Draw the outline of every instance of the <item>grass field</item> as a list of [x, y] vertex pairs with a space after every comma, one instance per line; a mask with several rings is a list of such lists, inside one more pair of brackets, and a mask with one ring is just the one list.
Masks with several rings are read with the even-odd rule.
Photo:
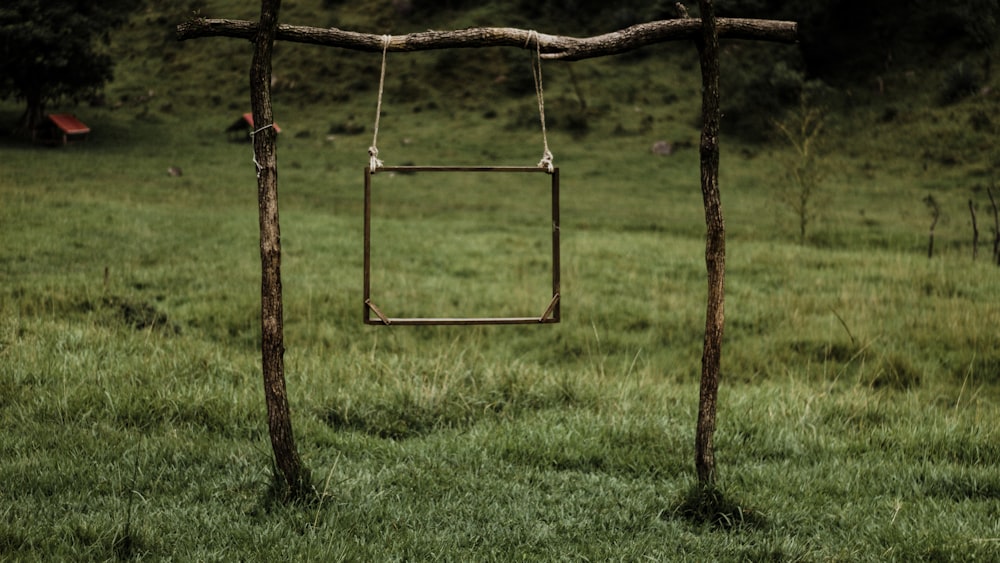
[[[546, 65], [552, 146], [562, 178], [562, 322], [558, 325], [490, 327], [368, 327], [362, 321], [362, 195], [375, 92], [361, 89], [341, 103], [304, 104], [301, 97], [276, 93], [288, 384], [297, 442], [319, 493], [313, 503], [288, 506], [274, 500], [259, 358], [259, 259], [254, 171], [249, 144], [227, 142], [223, 129], [245, 109], [239, 86], [202, 98], [163, 91], [151, 105], [128, 98], [144, 61], [126, 62], [122, 106], [76, 110], [95, 131], [88, 142], [54, 150], [0, 138], [0, 560], [342, 560], [987, 561], [1000, 559], [1000, 268], [990, 263], [987, 186], [996, 163], [967, 147], [984, 147], [990, 136], [950, 130], [952, 143], [937, 141], [927, 125], [952, 113], [996, 110], [996, 96], [945, 109], [887, 100], [904, 108], [899, 120], [853, 133], [881, 111], [878, 101], [831, 120], [821, 206], [805, 244], [799, 244], [796, 218], [780, 203], [787, 149], [723, 139], [721, 186], [728, 231], [727, 316], [716, 453], [728, 510], [704, 515], [692, 511], [694, 432], [705, 303], [704, 222], [698, 181], [696, 77], [680, 72], [688, 56], [664, 49], [675, 74], [651, 75], [641, 61], [580, 63], [574, 75], [591, 99], [587, 133], [572, 128], [576, 99], [566, 67]], [[493, 185], [493, 179], [454, 174], [426, 185], [423, 175], [376, 176], [376, 185], [401, 190], [380, 208], [377, 286], [400, 312], [505, 314], [544, 308], [548, 294], [547, 184]], [[542, 154], [533, 98], [419, 96], [410, 85], [390, 94], [378, 141], [386, 164], [533, 165]], [[928, 193], [943, 205], [933, 260], [927, 254]], [[973, 262], [967, 201], [978, 204], [983, 241]], [[679, 146], [669, 158], [650, 155], [649, 146], [664, 138]], [[927, 140], [923, 153], [902, 150], [903, 139]], [[620, 81], [645, 77], [649, 86], [629, 93]], [[0, 122], [14, 122], [18, 107], [0, 104]], [[650, 91], [666, 87], [680, 98], [668, 105]], [[348, 120], [366, 125], [363, 135], [340, 133]], [[489, 76], [468, 88], [494, 88]]]

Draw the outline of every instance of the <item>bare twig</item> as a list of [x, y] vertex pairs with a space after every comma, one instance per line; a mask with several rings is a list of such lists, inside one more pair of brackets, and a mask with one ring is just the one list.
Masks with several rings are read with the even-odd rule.
[[840, 314], [831, 306], [830, 309], [846, 331], [852, 342], [852, 344], [858, 344], [856, 339], [850, 330], [847, 324]]
[[974, 262], [977, 258], [978, 252], [979, 232], [974, 202], [970, 199], [968, 202], [971, 218], [973, 231], [973, 240], [972, 244], [973, 248], [972, 258]]

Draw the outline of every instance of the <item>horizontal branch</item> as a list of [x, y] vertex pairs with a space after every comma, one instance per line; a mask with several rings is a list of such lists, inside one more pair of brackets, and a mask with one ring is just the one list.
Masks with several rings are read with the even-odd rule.
[[[701, 31], [701, 20], [696, 18], [654, 21], [636, 25], [615, 32], [586, 38], [579, 38], [543, 34], [524, 29], [488, 27], [449, 31], [428, 31], [395, 36], [385, 36], [334, 29], [279, 24], [276, 36], [278, 40], [335, 47], [361, 51], [382, 52], [387, 38], [389, 51], [400, 52], [455, 48], [508, 47], [534, 48], [536, 40], [545, 59], [578, 60], [623, 53], [649, 45], [671, 41], [697, 39]], [[719, 38], [759, 40], [792, 43], [797, 40], [797, 26], [795, 22], [752, 19], [719, 18], [717, 22]], [[196, 18], [177, 25], [177, 38], [183, 40], [205, 37], [229, 37], [253, 40], [256, 36], [256, 22], [241, 20]]]

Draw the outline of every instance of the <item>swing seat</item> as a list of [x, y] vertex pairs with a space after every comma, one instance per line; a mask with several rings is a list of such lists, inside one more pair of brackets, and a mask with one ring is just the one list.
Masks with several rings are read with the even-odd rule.
[[[481, 325], [558, 323], [560, 318], [559, 199], [559, 172], [553, 163], [553, 157], [548, 145], [545, 123], [541, 63], [541, 49], [537, 33], [530, 32], [528, 45], [534, 38], [535, 46], [535, 59], [532, 63], [532, 73], [538, 99], [539, 113], [544, 148], [542, 159], [536, 167], [442, 166], [384, 166], [378, 156], [377, 142], [383, 97], [387, 55], [392, 36], [383, 36], [382, 60], [372, 144], [369, 148], [370, 165], [365, 168], [364, 228], [364, 323], [375, 325]], [[417, 173], [422, 172], [440, 173], [453, 172], [489, 173], [493, 172], [520, 173], [547, 173], [551, 176], [552, 274], [552, 292], [541, 315], [535, 316], [459, 318], [435, 317], [392, 317], [385, 314], [372, 300], [371, 287], [371, 237], [372, 177], [379, 172]]]
[[[372, 325], [493, 325], [528, 324], [560, 323], [559, 185], [559, 168], [550, 170], [542, 167], [453, 166], [378, 166], [378, 168], [365, 167], [364, 219], [364, 323]], [[453, 172], [476, 173], [548, 173], [551, 178], [551, 212], [552, 230], [551, 237], [552, 267], [551, 278], [552, 290], [540, 315], [528, 316], [455, 318], [449, 317], [394, 317], [383, 312], [372, 300], [371, 260], [372, 196], [372, 178], [381, 172], [416, 173], [449, 173]]]

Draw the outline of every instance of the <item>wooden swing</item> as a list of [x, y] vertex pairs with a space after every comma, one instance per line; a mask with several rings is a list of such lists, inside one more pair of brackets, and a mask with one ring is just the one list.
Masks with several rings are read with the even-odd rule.
[[[540, 43], [536, 33], [532, 32], [528, 39], [528, 46], [533, 38], [537, 49], [532, 61], [532, 70], [537, 94], [544, 146], [543, 156], [537, 166], [386, 166], [378, 158], [377, 140], [385, 75], [387, 52], [391, 36], [383, 36], [382, 62], [372, 145], [369, 149], [370, 164], [365, 168], [364, 199], [364, 323], [372, 325], [481, 325], [544, 324], [560, 322], [559, 185], [559, 169], [553, 165], [553, 156], [548, 147], [545, 124], [541, 69], [541, 58]], [[371, 300], [371, 226], [373, 177], [381, 172], [422, 173], [546, 173], [551, 177], [551, 217], [552, 227], [551, 242], [552, 254], [551, 295], [546, 306], [540, 315], [534, 316], [455, 318], [451, 317], [395, 317], [387, 315]]]

